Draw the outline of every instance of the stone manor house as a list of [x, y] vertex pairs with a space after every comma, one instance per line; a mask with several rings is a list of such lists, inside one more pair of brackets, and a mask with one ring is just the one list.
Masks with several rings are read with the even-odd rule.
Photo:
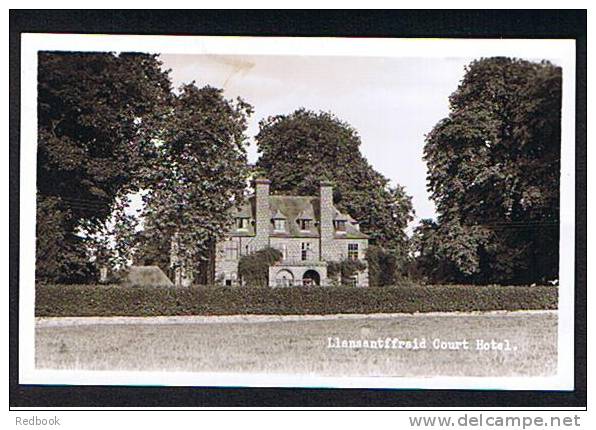
[[[227, 285], [239, 285], [238, 266], [239, 259], [243, 256], [267, 247], [278, 249], [282, 255], [282, 260], [269, 267], [269, 286], [329, 285], [332, 281], [328, 277], [327, 262], [353, 259], [364, 260], [369, 237], [360, 231], [358, 221], [336, 209], [333, 203], [333, 189], [331, 183], [325, 181], [321, 182], [318, 196], [270, 195], [270, 181], [266, 179], [255, 179], [255, 194], [248, 198], [240, 207], [233, 210], [234, 224], [226, 238], [215, 245], [212, 272], [216, 283]], [[368, 286], [368, 273], [366, 269], [354, 276], [353, 283], [357, 286]]]

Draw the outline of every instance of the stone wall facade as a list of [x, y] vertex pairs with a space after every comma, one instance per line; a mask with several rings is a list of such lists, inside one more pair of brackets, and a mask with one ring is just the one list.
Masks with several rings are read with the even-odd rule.
[[[283, 259], [269, 268], [269, 286], [330, 285], [333, 281], [327, 277], [327, 262], [344, 260], [354, 258], [364, 262], [368, 243], [367, 236], [359, 232], [356, 221], [350, 218], [346, 218], [350, 224], [347, 230], [338, 231], [333, 218], [339, 214], [333, 203], [333, 189], [331, 183], [322, 181], [318, 198], [305, 196], [299, 197], [299, 204], [292, 200], [292, 196], [269, 196], [270, 181], [258, 178], [255, 182], [254, 204], [241, 213], [244, 217], [248, 211], [253, 215], [249, 220], [254, 230], [234, 231], [223, 240], [216, 243], [214, 269], [216, 283], [231, 286], [241, 284], [238, 268], [239, 259], [243, 256], [267, 247], [272, 247], [282, 252]], [[280, 210], [278, 205], [275, 216], [283, 215], [287, 225], [285, 234], [273, 229], [273, 209], [270, 204], [272, 197], [284, 199], [289, 208]], [[301, 209], [300, 214], [318, 213], [317, 219], [309, 220], [313, 227], [309, 230], [296, 231], [292, 223], [300, 223], [300, 217], [311, 215], [295, 215]], [[355, 286], [368, 287], [368, 270], [363, 270], [354, 279]], [[304, 209], [306, 202], [313, 202], [319, 207]], [[300, 208], [289, 209], [295, 205]], [[284, 211], [288, 213], [286, 218]]]

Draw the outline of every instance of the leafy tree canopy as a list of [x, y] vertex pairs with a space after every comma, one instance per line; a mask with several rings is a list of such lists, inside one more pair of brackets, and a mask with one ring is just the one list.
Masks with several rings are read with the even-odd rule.
[[334, 200], [337, 206], [359, 221], [362, 231], [370, 235], [373, 241], [398, 253], [405, 254], [405, 245], [407, 238], [404, 231], [412, 217], [413, 212], [411, 198], [401, 186], [391, 187], [388, 179], [372, 168], [360, 151], [360, 138], [353, 128], [330, 113], [322, 112], [317, 113], [302, 109], [288, 115], [273, 116], [260, 121], [260, 130], [256, 138], [260, 156], [256, 167], [272, 181], [271, 188], [273, 192], [310, 195], [317, 194], [320, 180], [324, 178], [334, 183]]
[[240, 99], [233, 101], [223, 98], [222, 90], [211, 87], [198, 88], [193, 83], [182, 87], [172, 102], [172, 111], [161, 139], [161, 143], [153, 146], [143, 178], [145, 188], [150, 191], [144, 197], [146, 205], [145, 217], [146, 221], [144, 237], [153, 236], [162, 244], [158, 248], [169, 254], [171, 237], [176, 237], [175, 249], [177, 261], [182, 265], [206, 258], [212, 241], [221, 238], [228, 228], [230, 219], [228, 210], [242, 197], [246, 186], [247, 167], [246, 154], [247, 139], [245, 135], [248, 117], [252, 112], [252, 107]]
[[[83, 223], [89, 234], [101, 231], [114, 207], [119, 205], [115, 197], [134, 187], [133, 178], [142, 164], [144, 149], [161, 130], [161, 121], [169, 106], [170, 84], [167, 72], [162, 70], [156, 55], [138, 54], [41, 52], [38, 57], [38, 154], [37, 161], [38, 213], [38, 256], [46, 256], [37, 259], [38, 279], [80, 282], [91, 274], [85, 249], [86, 240], [76, 234]], [[56, 240], [46, 240], [56, 235]]]
[[[426, 138], [424, 156], [428, 169], [428, 187], [439, 213], [438, 226], [422, 226], [418, 240], [420, 253], [428, 259], [428, 249], [433, 249], [433, 258], [442, 262], [441, 268], [452, 267], [451, 272], [443, 273], [446, 280], [461, 281], [516, 283], [538, 282], [558, 277], [559, 177], [560, 165], [561, 75], [561, 69], [547, 62], [535, 63], [511, 58], [488, 58], [471, 62], [458, 88], [450, 97], [450, 115], [436, 125]], [[424, 245], [420, 239], [425, 237], [432, 240]]]
[[403, 284], [409, 274], [408, 271], [410, 261], [405, 262], [397, 258], [395, 254], [388, 251], [381, 247], [374, 245], [370, 245], [366, 251], [366, 259], [368, 268], [369, 282], [370, 286], [393, 286]]
[[132, 53], [67, 53], [43, 52], [39, 55], [38, 84], [38, 191], [41, 196], [58, 196], [72, 214], [73, 222], [83, 219], [101, 221], [109, 215], [111, 205], [121, 187], [128, 185], [142, 161], [142, 150], [161, 128], [161, 120], [170, 96], [170, 83], [167, 72], [162, 71], [156, 55]]

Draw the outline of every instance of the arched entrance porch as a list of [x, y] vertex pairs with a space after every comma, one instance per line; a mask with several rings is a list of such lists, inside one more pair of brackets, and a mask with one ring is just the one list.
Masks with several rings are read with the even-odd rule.
[[275, 285], [281, 287], [285, 287], [292, 286], [294, 282], [294, 276], [292, 272], [286, 269], [284, 269], [279, 271], [276, 275], [275, 280]]
[[316, 286], [320, 285], [320, 277], [319, 273], [315, 270], [310, 269], [312, 270], [308, 270], [304, 273], [302, 281], [304, 286]]

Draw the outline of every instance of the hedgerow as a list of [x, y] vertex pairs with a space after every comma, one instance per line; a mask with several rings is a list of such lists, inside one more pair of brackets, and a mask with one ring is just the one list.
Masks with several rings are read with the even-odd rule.
[[147, 316], [170, 315], [303, 314], [370, 313], [478, 311], [537, 309], [557, 309], [557, 288], [550, 286], [458, 286], [454, 285], [375, 287], [366, 288], [346, 287], [272, 288], [214, 287], [200, 287], [180, 288], [104, 286], [88, 285], [39, 285], [36, 290], [36, 315], [41, 317], [58, 316]]

